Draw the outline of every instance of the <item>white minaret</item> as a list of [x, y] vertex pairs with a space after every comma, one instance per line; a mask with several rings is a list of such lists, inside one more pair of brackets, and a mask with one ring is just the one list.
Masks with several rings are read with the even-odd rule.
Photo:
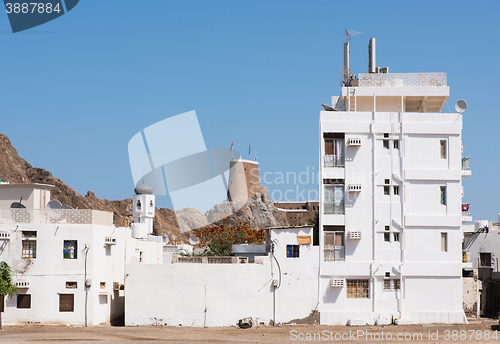
[[155, 213], [155, 197], [153, 194], [153, 188], [143, 182], [143, 183], [135, 188], [135, 194], [133, 197], [133, 212], [134, 222], [131, 226], [132, 232], [132, 236], [137, 239], [142, 238], [146, 238], [148, 234], [153, 234], [153, 221]]

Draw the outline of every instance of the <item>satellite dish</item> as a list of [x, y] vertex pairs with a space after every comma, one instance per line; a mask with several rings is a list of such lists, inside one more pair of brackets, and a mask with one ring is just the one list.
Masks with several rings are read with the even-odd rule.
[[462, 114], [467, 108], [467, 104], [465, 100], [459, 99], [455, 104], [455, 109], [458, 113]]
[[199, 240], [198, 239], [195, 235], [191, 235], [189, 238], [189, 241], [191, 245], [195, 245], [197, 244]]
[[67, 205], [62, 205], [62, 208], [65, 209], [73, 209], [71, 206]]
[[164, 243], [167, 244], [168, 244], [169, 240], [169, 239], [168, 235], [164, 234], [162, 234], [164, 238]]
[[326, 112], [327, 111], [335, 111], [335, 109], [333, 107], [326, 104], [322, 104], [322, 105]]
[[61, 203], [59, 201], [55, 200], [52, 200], [48, 202], [46, 206], [47, 209], [63, 209], [63, 207]]
[[24, 205], [18, 202], [13, 202], [10, 206], [10, 208], [27, 208]]

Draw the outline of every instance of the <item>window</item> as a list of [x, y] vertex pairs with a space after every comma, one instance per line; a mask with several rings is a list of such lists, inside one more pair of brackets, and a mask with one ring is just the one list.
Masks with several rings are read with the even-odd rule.
[[383, 140], [383, 148], [389, 149], [389, 140]]
[[105, 289], [106, 287], [106, 282], [100, 282], [100, 289]]
[[77, 282], [75, 281], [67, 281], [66, 284], [66, 288], [69, 289], [77, 289]]
[[399, 140], [394, 140], [394, 149], [399, 149]]
[[395, 195], [399, 195], [399, 186], [394, 186], [393, 189], [393, 194]]
[[27, 309], [31, 308], [31, 295], [29, 294], [18, 294], [17, 297], [17, 308], [23, 308]]
[[287, 258], [299, 258], [299, 245], [287, 245]]
[[73, 312], [74, 310], [74, 294], [59, 294], [59, 311], [62, 312]]
[[338, 261], [345, 260], [345, 250], [344, 241], [345, 227], [341, 226], [324, 226], [323, 229], [325, 233], [324, 253], [324, 257], [325, 261]]
[[390, 187], [388, 186], [384, 186], [384, 195], [389, 195], [390, 193]]
[[345, 162], [344, 157], [345, 157], [344, 152], [345, 151], [344, 136], [343, 134], [336, 134], [330, 133], [332, 134], [325, 134], [325, 155], [324, 160], [325, 158], [324, 165], [326, 167], [343, 167]]
[[441, 186], [440, 189], [440, 202], [442, 205], [446, 205], [446, 186]]
[[447, 245], [448, 247], [447, 238], [447, 233], [441, 233], [441, 251], [443, 252], [447, 252]]
[[22, 237], [25, 238], [36, 238], [37, 236], [37, 232], [35, 231], [22, 231]]
[[27, 240], [23, 240], [22, 245], [22, 258], [36, 258], [36, 241]]
[[385, 226], [384, 241], [386, 242], [390, 242], [390, 228], [389, 226]]
[[77, 241], [75, 240], [66, 240], [64, 241], [63, 258], [66, 259], [76, 259], [77, 257]]
[[394, 232], [393, 235], [394, 242], [400, 242], [400, 234], [398, 232]]
[[384, 279], [383, 284], [383, 290], [385, 291], [400, 290], [400, 280], [398, 279]]
[[325, 190], [324, 199], [325, 197], [324, 206], [324, 214], [344, 214], [344, 185], [325, 185]]
[[347, 280], [347, 298], [369, 298], [369, 281], [367, 280]]
[[384, 179], [384, 184], [388, 185], [389, 183], [390, 185], [390, 179]]
[[446, 140], [440, 140], [440, 155], [442, 159], [446, 159]]
[[490, 267], [491, 265], [491, 253], [480, 253], [480, 267]]

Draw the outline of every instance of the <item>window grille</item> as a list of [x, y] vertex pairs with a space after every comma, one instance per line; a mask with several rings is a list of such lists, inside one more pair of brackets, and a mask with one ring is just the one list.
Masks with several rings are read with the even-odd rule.
[[369, 298], [369, 281], [367, 280], [347, 280], [347, 298]]

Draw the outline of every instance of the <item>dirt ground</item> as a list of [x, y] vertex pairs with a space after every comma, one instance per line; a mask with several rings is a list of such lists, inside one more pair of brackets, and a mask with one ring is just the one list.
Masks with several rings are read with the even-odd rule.
[[367, 343], [371, 342], [380, 343], [455, 343], [500, 342], [500, 334], [497, 320], [484, 319], [470, 321], [468, 325], [453, 325], [363, 326], [359, 327], [337, 326], [292, 326], [262, 327], [247, 329], [240, 329], [235, 327], [215, 328], [161, 327], [148, 326], [134, 327], [113, 327], [109, 326], [89, 327], [51, 326], [32, 325], [9, 327], [5, 327], [0, 333], [0, 343], [94, 343], [98, 342], [117, 343], [129, 342], [144, 343], [160, 342], [169, 343], [275, 343], [306, 342]]

